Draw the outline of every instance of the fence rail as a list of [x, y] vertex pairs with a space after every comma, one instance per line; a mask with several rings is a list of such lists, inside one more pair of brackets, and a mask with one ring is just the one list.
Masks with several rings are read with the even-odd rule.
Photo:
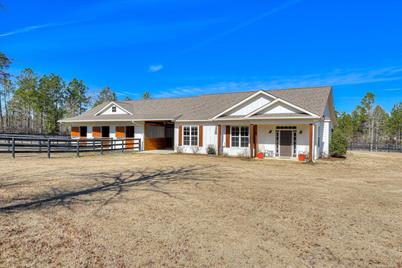
[[402, 154], [402, 147], [401, 145], [393, 144], [379, 144], [361, 143], [350, 143], [348, 147], [348, 150], [358, 150], [365, 151], [384, 152], [401, 152]]
[[141, 139], [135, 138], [121, 138], [117, 139], [109, 138], [80, 139], [62, 138], [40, 138], [33, 136], [16, 137], [14, 136], [8, 137], [4, 136], [0, 136], [0, 153], [10, 153], [14, 159], [17, 153], [47, 153], [48, 158], [50, 158], [52, 153], [75, 153], [78, 157], [80, 153], [89, 152], [98, 152], [102, 154], [109, 151], [124, 151], [128, 150], [135, 151], [141, 151]]

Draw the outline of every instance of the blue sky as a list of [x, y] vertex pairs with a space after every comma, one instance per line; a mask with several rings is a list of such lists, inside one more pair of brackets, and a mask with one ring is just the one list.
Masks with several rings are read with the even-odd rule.
[[402, 101], [402, 0], [374, 1], [321, 1], [315, 0], [267, 1], [214, 1], [210, 0], [182, 1], [165, 0], [67, 1], [39, 1], [0, 0], [0, 49], [14, 60], [10, 72], [17, 73], [25, 67], [31, 67], [39, 74], [54, 72], [69, 80], [75, 77], [84, 80], [93, 94], [106, 85], [118, 92], [120, 99], [127, 95], [138, 99], [143, 91], [150, 91], [153, 97], [178, 97], [202, 94], [248, 90], [327, 85], [334, 85], [335, 103], [337, 110], [350, 112], [358, 103], [367, 90], [376, 93], [377, 102], [390, 112], [394, 103]]

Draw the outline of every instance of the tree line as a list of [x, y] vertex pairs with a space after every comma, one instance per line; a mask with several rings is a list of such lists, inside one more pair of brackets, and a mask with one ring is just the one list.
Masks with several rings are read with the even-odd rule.
[[[63, 80], [61, 76], [51, 73], [52, 74], [39, 75], [29, 68], [24, 69], [17, 75], [11, 75], [7, 71], [11, 61], [4, 53], [0, 52], [0, 133], [48, 134], [60, 134], [64, 132], [57, 121], [63, 118], [76, 116], [86, 111], [90, 108], [107, 101], [113, 101], [117, 100], [116, 93], [109, 87], [103, 88], [96, 97], [90, 97], [88, 91], [89, 89], [83, 80], [75, 78], [67, 82]], [[144, 98], [150, 98], [150, 92], [144, 92]], [[124, 100], [131, 100], [127, 96]]]
[[360, 104], [350, 113], [343, 112], [341, 113], [337, 113], [337, 126], [334, 130], [332, 138], [332, 145], [330, 149], [333, 155], [344, 155], [346, 152], [346, 147], [351, 143], [361, 143], [368, 144], [370, 150], [375, 150], [378, 145], [383, 144], [393, 145], [398, 148], [401, 146], [402, 138], [402, 102], [397, 103], [393, 106], [392, 110], [389, 114], [379, 105], [375, 103], [375, 95], [369, 91], [362, 99]]
[[[0, 52], [0, 133], [52, 134], [61, 134], [59, 119], [76, 116], [86, 111], [90, 108], [104, 102], [117, 100], [116, 93], [109, 87], [103, 88], [96, 97], [92, 98], [88, 95], [88, 86], [81, 80], [75, 78], [70, 81], [66, 82], [57, 74], [38, 75], [30, 68], [23, 69], [18, 75], [12, 76], [6, 71], [12, 62], [6, 55]], [[367, 143], [373, 148], [378, 144], [384, 143], [393, 144], [400, 146], [402, 138], [402, 102], [395, 104], [391, 112], [387, 113], [380, 105], [375, 105], [375, 95], [370, 92], [364, 96], [359, 105], [350, 113], [337, 113], [337, 126], [334, 132], [334, 141], [339, 136], [347, 143]], [[144, 99], [151, 98], [151, 94], [147, 91], [142, 94]], [[130, 100], [127, 96], [124, 100]]]

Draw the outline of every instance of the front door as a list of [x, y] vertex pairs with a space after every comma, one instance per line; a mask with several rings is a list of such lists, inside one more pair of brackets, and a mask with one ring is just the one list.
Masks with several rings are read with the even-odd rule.
[[285, 130], [281, 130], [280, 133], [280, 156], [283, 157], [291, 157], [292, 155], [292, 131]]

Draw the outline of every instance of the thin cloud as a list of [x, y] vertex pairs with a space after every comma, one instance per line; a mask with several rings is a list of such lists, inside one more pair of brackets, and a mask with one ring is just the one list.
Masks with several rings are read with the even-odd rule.
[[150, 65], [149, 68], [149, 72], [152, 72], [153, 73], [161, 71], [164, 67], [163, 65], [159, 64], [157, 65]]
[[234, 27], [216, 35], [211, 38], [210, 38], [187, 49], [181, 52], [183, 53], [187, 53], [193, 50], [201, 47], [211, 43], [228, 35], [254, 24], [261, 20], [287, 8], [300, 2], [302, 1], [300, 0], [290, 0], [292, 1], [288, 1], [281, 5], [261, 14], [260, 15], [242, 23], [237, 25]]
[[402, 89], [402, 88], [386, 88], [388, 89], [383, 89], [383, 91], [401, 91]]
[[0, 37], [4, 37], [11, 36], [15, 35], [29, 32], [41, 29], [57, 27], [65, 26], [74, 24], [78, 23], [83, 22], [82, 20], [80, 21], [71, 21], [52, 23], [44, 24], [28, 26], [11, 31], [10, 32], [0, 33]]
[[195, 95], [199, 94], [216, 93], [233, 92], [262, 89], [292, 88], [328, 85], [336, 86], [347, 85], [367, 84], [371, 83], [380, 82], [402, 80], [402, 69], [399, 67], [387, 67], [387, 68], [364, 70], [338, 70], [335, 72], [324, 74], [314, 74], [286, 77], [265, 77], [262, 79], [251, 81], [235, 81], [215, 83], [199, 87], [180, 87], [168, 90], [156, 95], [156, 97], [178, 97]]

